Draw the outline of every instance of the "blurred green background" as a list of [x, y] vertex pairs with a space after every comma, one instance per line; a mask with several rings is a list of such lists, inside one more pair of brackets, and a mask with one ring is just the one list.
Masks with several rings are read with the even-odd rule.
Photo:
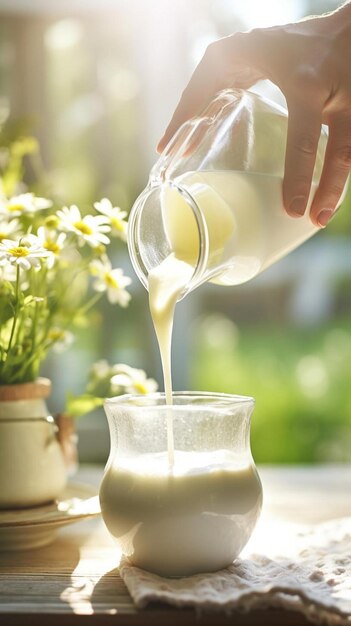
[[[194, 67], [211, 41], [240, 29], [284, 23], [340, 6], [341, 2], [317, 0], [247, 0], [243, 3], [235, 0], [63, 0], [0, 0], [0, 121], [2, 125], [0, 163], [13, 139], [31, 133], [39, 140], [42, 153], [26, 158], [25, 179], [29, 187], [60, 202], [88, 209], [104, 195], [127, 211], [146, 183], [148, 172], [156, 158], [154, 148]], [[257, 399], [252, 428], [252, 447], [256, 461], [288, 463], [351, 461], [351, 199], [349, 193], [342, 208], [326, 230], [255, 280], [239, 288], [220, 288], [206, 284], [179, 305], [176, 318], [173, 355], [175, 389], [191, 388], [252, 395]], [[54, 380], [52, 412], [62, 411], [65, 392], [81, 392], [90, 364], [102, 358], [143, 368], [162, 385], [160, 364], [147, 306], [147, 295], [132, 272], [125, 245], [115, 248], [115, 263], [133, 277], [132, 301], [126, 312], [103, 303], [95, 316], [95, 324], [81, 330], [73, 347], [65, 354], [50, 357], [43, 372]], [[79, 421], [81, 460], [105, 461], [108, 450], [108, 434], [103, 412], [97, 412]], [[282, 95], [271, 84], [262, 84], [257, 88], [281, 103]]]

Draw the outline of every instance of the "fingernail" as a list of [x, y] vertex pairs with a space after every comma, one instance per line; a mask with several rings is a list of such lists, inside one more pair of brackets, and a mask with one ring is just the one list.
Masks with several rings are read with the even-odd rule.
[[306, 207], [306, 200], [305, 196], [296, 196], [292, 201], [289, 206], [289, 211], [291, 214], [295, 214], [297, 216], [301, 216], [304, 214]]
[[324, 209], [318, 214], [317, 218], [317, 222], [320, 227], [324, 228], [328, 223], [332, 216], [334, 212], [333, 210], [329, 209]]
[[156, 147], [156, 151], [157, 153], [161, 153], [162, 152], [163, 144], [163, 136], [159, 141]]

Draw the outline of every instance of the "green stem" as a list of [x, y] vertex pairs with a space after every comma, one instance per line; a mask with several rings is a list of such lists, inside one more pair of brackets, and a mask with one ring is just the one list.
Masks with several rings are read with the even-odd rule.
[[[97, 293], [83, 306], [72, 314], [68, 319], [65, 324], [62, 325], [62, 329], [65, 330], [69, 327], [75, 317], [79, 314], [85, 314], [89, 309], [93, 307], [98, 300], [102, 298], [102, 293]], [[47, 351], [54, 345], [55, 341], [48, 340], [46, 335], [39, 345], [45, 353]], [[47, 342], [45, 345], [45, 340]]]
[[102, 295], [102, 293], [96, 293], [79, 311], [80, 314], [84, 314], [95, 305], [95, 303], [99, 301], [101, 299]]
[[55, 301], [58, 302], [62, 301], [65, 297], [68, 291], [72, 289], [73, 284], [80, 274], [87, 270], [89, 264], [87, 261], [86, 263], [82, 263], [81, 267], [70, 277], [70, 279], [64, 286], [60, 293], [57, 293], [55, 297]]
[[[36, 354], [32, 353], [30, 357], [26, 359], [24, 364], [17, 373], [16, 376], [20, 378], [21, 376], [37, 358], [41, 361], [46, 354], [49, 349], [55, 344], [56, 341], [48, 340], [46, 335], [36, 346]], [[66, 330], [71, 323], [74, 317], [79, 313], [85, 313], [102, 297], [102, 293], [97, 293], [79, 310], [74, 312], [74, 313], [67, 321], [65, 325], [62, 326], [63, 330]]]
[[19, 286], [20, 280], [19, 282], [20, 274], [20, 269], [19, 265], [17, 265], [16, 272], [16, 278], [15, 299], [15, 308], [13, 321], [11, 331], [10, 337], [7, 349], [7, 353], [9, 353], [10, 349], [11, 349], [14, 335], [18, 316], [18, 312], [19, 290]]
[[22, 378], [24, 373], [26, 373], [26, 370], [29, 370], [29, 368], [36, 359], [40, 358], [41, 357], [37, 354], [32, 354], [28, 359], [24, 359], [25, 361], [24, 365], [18, 370], [15, 372], [14, 376], [10, 377], [9, 381], [10, 383], [11, 384], [15, 382], [22, 382]]
[[33, 319], [31, 333], [32, 345], [31, 349], [34, 354], [36, 347], [36, 341], [37, 337], [36, 336], [37, 331], [38, 315], [39, 307], [39, 303], [37, 300], [35, 303]]

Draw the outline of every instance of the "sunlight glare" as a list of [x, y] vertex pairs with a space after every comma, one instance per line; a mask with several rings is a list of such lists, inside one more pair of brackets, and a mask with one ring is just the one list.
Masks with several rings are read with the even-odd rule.
[[297, 365], [296, 372], [297, 380], [302, 391], [307, 397], [314, 398], [322, 397], [326, 392], [329, 386], [329, 376], [325, 364], [320, 357], [313, 355], [307, 355], [300, 359]]
[[292, 0], [267, 0], [263, 2], [260, 0], [246, 0], [245, 2], [237, 3], [233, 7], [233, 11], [243, 22], [247, 29], [256, 28], [262, 28], [280, 24], [283, 24], [295, 21], [303, 15], [304, 3], [300, 0], [290, 1]]
[[81, 23], [75, 19], [64, 19], [56, 22], [46, 30], [45, 37], [45, 43], [48, 48], [59, 50], [62, 50], [74, 47], [79, 43], [83, 35], [83, 28]]

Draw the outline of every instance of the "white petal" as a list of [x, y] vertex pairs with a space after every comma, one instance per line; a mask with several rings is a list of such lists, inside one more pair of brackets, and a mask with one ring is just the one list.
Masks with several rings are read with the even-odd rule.
[[121, 386], [123, 387], [127, 386], [131, 384], [131, 380], [128, 375], [124, 374], [117, 374], [112, 377], [110, 383], [111, 381], [111, 385]]
[[146, 386], [149, 393], [152, 393], [158, 390], [158, 385], [157, 381], [151, 378], [149, 379], [147, 379], [147, 383]]
[[16, 265], [20, 266], [21, 268], [25, 270], [29, 270], [31, 268], [31, 264], [25, 257], [21, 257], [21, 258], [16, 257]]
[[99, 202], [94, 203], [94, 208], [98, 211], [108, 216], [110, 215], [112, 209], [112, 205], [109, 199], [105, 198], [104, 198]]
[[11, 247], [15, 247], [19, 245], [17, 241], [12, 240], [8, 239], [3, 239], [1, 245], [0, 243], [0, 248], [3, 246], [7, 247], [5, 248]]
[[109, 224], [109, 221], [107, 217], [102, 215], [98, 216], [94, 216], [88, 215], [83, 218], [84, 222], [90, 226], [90, 227], [95, 228], [99, 227], [100, 225]]
[[57, 245], [61, 248], [66, 240], [67, 239], [67, 235], [64, 233], [59, 233], [59, 234], [56, 240]]
[[37, 209], [44, 209], [52, 207], [53, 203], [51, 200], [39, 197], [35, 197], [34, 199], [34, 203]]
[[106, 244], [107, 246], [110, 242], [110, 239], [105, 235], [101, 233], [96, 236], [97, 242], [96, 246], [97, 245], [100, 243]]
[[107, 297], [110, 303], [113, 304], [119, 303], [120, 297], [120, 291], [121, 290], [110, 287], [111, 288], [107, 288]]
[[99, 278], [97, 278], [93, 283], [93, 289], [98, 292], [101, 293], [106, 291], [107, 287], [106, 283], [102, 280]]
[[120, 290], [118, 294], [119, 298], [115, 301], [122, 307], [127, 307], [131, 298], [130, 294], [126, 291], [122, 290]]
[[131, 377], [132, 374], [134, 370], [135, 369], [126, 364], [122, 363], [118, 364], [116, 364], [112, 366], [112, 370], [114, 374], [121, 374], [119, 373], [125, 374]]
[[40, 239], [36, 235], [29, 233], [31, 234], [26, 234], [25, 236], [21, 238], [21, 244], [19, 245], [39, 246], [41, 245]]
[[71, 205], [69, 209], [70, 214], [70, 218], [75, 221], [78, 221], [82, 219], [80, 211], [76, 205]]

